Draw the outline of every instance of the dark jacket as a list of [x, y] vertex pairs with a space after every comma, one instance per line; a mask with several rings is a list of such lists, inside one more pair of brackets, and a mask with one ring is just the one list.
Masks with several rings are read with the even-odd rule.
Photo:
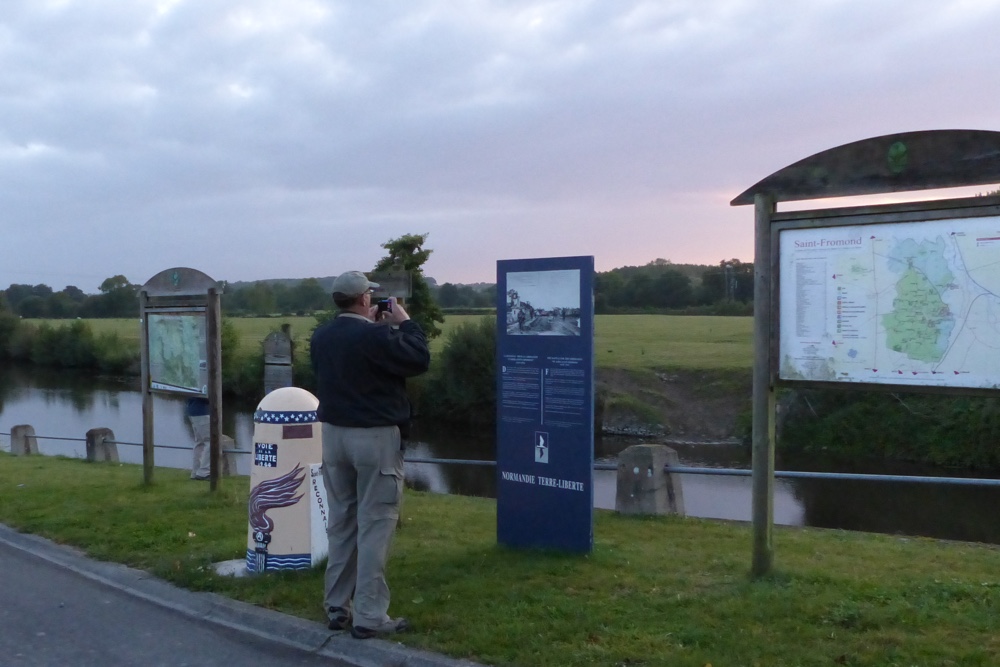
[[405, 378], [418, 375], [428, 370], [430, 355], [425, 336], [419, 325], [411, 320], [403, 321], [397, 329], [346, 314], [342, 314], [316, 329], [311, 339], [310, 354], [319, 402], [318, 420], [340, 426], [365, 427], [397, 425], [405, 427], [410, 418], [410, 408], [405, 389]]

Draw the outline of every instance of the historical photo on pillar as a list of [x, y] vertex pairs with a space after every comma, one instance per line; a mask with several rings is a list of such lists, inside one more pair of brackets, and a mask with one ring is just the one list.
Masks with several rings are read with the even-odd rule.
[[519, 272], [511, 272], [506, 274], [506, 333], [512, 335], [543, 335], [580, 336], [580, 270], [573, 269]]

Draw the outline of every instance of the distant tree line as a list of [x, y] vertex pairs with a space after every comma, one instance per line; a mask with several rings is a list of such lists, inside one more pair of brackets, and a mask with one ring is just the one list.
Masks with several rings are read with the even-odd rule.
[[238, 287], [224, 286], [222, 297], [223, 313], [231, 315], [242, 315], [263, 317], [276, 314], [289, 315], [311, 315], [316, 312], [328, 310], [332, 307], [331, 295], [321, 284], [317, 278], [306, 278], [291, 286], [285, 281], [258, 281]]
[[[0, 310], [25, 318], [35, 319], [112, 318], [137, 318], [139, 309], [138, 294], [141, 286], [131, 283], [121, 274], [103, 280], [98, 294], [88, 295], [76, 286], [68, 286], [57, 292], [47, 285], [12, 284], [6, 290], [0, 290]], [[331, 307], [331, 296], [315, 278], [307, 278], [290, 287], [283, 282], [260, 281], [232, 289], [223, 284], [222, 306], [225, 314], [263, 316], [278, 314], [308, 315]]]
[[753, 264], [734, 259], [723, 260], [716, 266], [674, 264], [668, 260], [658, 259], [643, 266], [627, 266], [595, 274], [595, 311], [600, 314], [639, 312], [674, 311], [696, 308], [718, 308], [728, 305], [750, 305], [753, 297]]
[[476, 286], [448, 283], [444, 283], [431, 292], [441, 308], [449, 309], [462, 308], [491, 308], [496, 306], [496, 285]]
[[[677, 311], [741, 313], [748, 311], [753, 296], [753, 264], [734, 259], [720, 261], [716, 266], [677, 264], [658, 258], [642, 266], [627, 266], [595, 274], [595, 310], [600, 314]], [[98, 294], [88, 295], [74, 285], [55, 292], [49, 285], [13, 284], [0, 292], [0, 310], [25, 318], [126, 318], [138, 316], [138, 285], [132, 284], [121, 274], [103, 280]], [[222, 305], [224, 314], [231, 316], [313, 315], [332, 309], [331, 295], [318, 277], [296, 281], [280, 280], [243, 283], [236, 286], [223, 283]], [[469, 285], [446, 283], [437, 286], [427, 280], [420, 285], [420, 299], [428, 299], [442, 309], [451, 310], [492, 308], [496, 303], [496, 284]], [[420, 260], [420, 253], [406, 246], [407, 241], [422, 253], [424, 236], [409, 235], [392, 241], [401, 248], [391, 247], [387, 262], [401, 262], [394, 252], [410, 253]]]
[[99, 294], [89, 296], [76, 286], [68, 286], [57, 292], [47, 285], [12, 284], [5, 290], [0, 291], [0, 309], [25, 318], [95, 318], [136, 317], [138, 312], [137, 294], [140, 286], [132, 284], [121, 274], [103, 280]]
[[[676, 264], [664, 259], [657, 259], [642, 266], [628, 266], [594, 274], [595, 309], [598, 314], [677, 311], [700, 309], [705, 312], [746, 314], [752, 304], [754, 284], [753, 264], [735, 259], [722, 260], [716, 266]], [[434, 298], [443, 309], [490, 308], [496, 305], [496, 285], [467, 285], [444, 283], [433, 291]]]

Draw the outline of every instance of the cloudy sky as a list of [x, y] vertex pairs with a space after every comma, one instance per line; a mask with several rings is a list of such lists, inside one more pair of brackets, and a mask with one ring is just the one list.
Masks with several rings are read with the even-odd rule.
[[12, 283], [72, 285], [93, 293], [104, 278], [118, 273], [139, 284], [166, 267], [191, 266], [221, 280], [324, 276], [355, 268], [369, 271], [384, 252], [379, 244], [403, 234], [428, 232], [433, 253], [425, 272], [440, 282], [494, 281], [496, 259], [593, 254], [598, 271], [663, 258], [678, 262], [715, 263], [726, 258], [753, 259], [752, 209], [728, 206], [733, 197], [771, 172], [821, 150], [872, 136], [923, 129], [1000, 129], [1000, 3], [984, 0], [395, 0], [4, 0], [0, 5], [0, 288]]

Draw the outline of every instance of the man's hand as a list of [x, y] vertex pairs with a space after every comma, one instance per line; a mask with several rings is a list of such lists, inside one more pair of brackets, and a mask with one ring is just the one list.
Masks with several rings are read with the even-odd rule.
[[410, 319], [404, 308], [398, 303], [396, 297], [389, 297], [391, 308], [381, 313], [378, 321], [386, 323], [390, 325], [398, 325], [402, 322]]

